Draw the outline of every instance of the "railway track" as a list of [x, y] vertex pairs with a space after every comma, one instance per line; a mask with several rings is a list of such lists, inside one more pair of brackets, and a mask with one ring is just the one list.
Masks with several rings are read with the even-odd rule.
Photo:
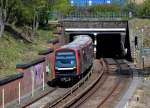
[[51, 90], [45, 94], [41, 97], [38, 98], [33, 101], [30, 102], [26, 104], [21, 106], [22, 107], [24, 108], [29, 106], [40, 99], [41, 98], [47, 95], [52, 93], [58, 89], [56, 88], [52, 88], [52, 90]]
[[[93, 72], [94, 71], [93, 73], [89, 72], [89, 74], [85, 77], [76, 85], [71, 88], [71, 89], [66, 95], [62, 96], [63, 97], [59, 99], [53, 103], [49, 103], [49, 105], [46, 105], [45, 108], [50, 107], [48, 108], [53, 108], [51, 107], [56, 108], [54, 107], [58, 108], [57, 107], [59, 108], [60, 106], [63, 107], [68, 107], [64, 104], [66, 103], [70, 103], [70, 101], [72, 101], [71, 103], [77, 99], [80, 97], [82, 97], [82, 95], [90, 90], [95, 84], [99, 82], [100, 79], [104, 76], [105, 76], [105, 64], [103, 60], [96, 60], [94, 63], [93, 68], [94, 68]], [[88, 80], [86, 79], [91, 78]], [[72, 98], [75, 97], [76, 99]], [[104, 80], [106, 79], [104, 78], [103, 78]], [[83, 82], [87, 81], [86, 82], [86, 83]], [[83, 85], [81, 84], [84, 83]], [[81, 92], [80, 94], [78, 93]], [[70, 100], [69, 102], [67, 101]], [[63, 106], [64, 105], [66, 106]]]
[[26, 105], [26, 107], [30, 108], [37, 107], [44, 108], [53, 107], [69, 96], [72, 96], [70, 95], [75, 93], [78, 94], [76, 91], [80, 89], [81, 92], [81, 89], [85, 88], [90, 85], [93, 85], [90, 83], [93, 83], [95, 79], [98, 75], [102, 74], [103, 69], [104, 71], [104, 66], [101, 65], [104, 65], [104, 62], [101, 61], [100, 63], [99, 60], [95, 60], [94, 64], [91, 70], [90, 71], [83, 79], [73, 86], [74, 87], [63, 89], [65, 88], [58, 88], [51, 93], [48, 94], [43, 97], [35, 102], [29, 105]]
[[[39, 104], [40, 108], [69, 108], [67, 107], [76, 108], [76, 107], [83, 108], [104, 108], [102, 107], [110, 108], [110, 106], [115, 105], [111, 102], [113, 101], [117, 98], [119, 100], [122, 91], [125, 91], [125, 88], [128, 88], [129, 82], [130, 77], [125, 77], [125, 78], [119, 75], [122, 70], [123, 72], [123, 68], [129, 71], [129, 66], [124, 66], [127, 65], [129, 65], [122, 60], [105, 59], [107, 60], [95, 60], [92, 70], [80, 81], [75, 85], [72, 87], [63, 91], [65, 92], [63, 93], [52, 101], [51, 102], [49, 98], [45, 98], [50, 101], [45, 104], [41, 105], [40, 106]], [[126, 68], [128, 67], [128, 69], [126, 69]], [[117, 102], [117, 101], [118, 100], [114, 101]]]
[[115, 107], [116, 103], [120, 100], [122, 94], [122, 97], [124, 93], [127, 89], [129, 85], [131, 80], [132, 80], [132, 70], [127, 62], [128, 61], [121, 59], [123, 60], [113, 60], [115, 61], [117, 66], [115, 67], [118, 67], [116, 71], [107, 71], [109, 72], [108, 77], [108, 78], [112, 77], [111, 75], [115, 76], [114, 77], [113, 81], [114, 80], [116, 80], [116, 83], [113, 84], [109, 92], [103, 97], [101, 102], [97, 105], [97, 108], [108, 108], [113, 107], [111, 108]]
[[[111, 65], [114, 65], [114, 62], [113, 64], [109, 64], [107, 61], [107, 66], [108, 70], [101, 73], [97, 79], [93, 84], [88, 86], [87, 89], [83, 90], [77, 90], [76, 93], [72, 93], [72, 95], [71, 95], [57, 104], [53, 106], [48, 107], [51, 108], [51, 107], [60, 108], [86, 108], [100, 108], [105, 106], [109, 106], [111, 102], [107, 102], [111, 96], [113, 97], [115, 95], [121, 92], [122, 89], [126, 87], [123, 86], [125, 85], [124, 81], [129, 82], [128, 77], [124, 78], [121, 76], [116, 74], [120, 74], [121, 70], [122, 72], [122, 66], [120, 65], [124, 64], [123, 65], [127, 64], [122, 61], [124, 63], [121, 63], [121, 60], [115, 60], [115, 64], [116, 66], [111, 67]], [[116, 69], [113, 68], [115, 67]], [[114, 70], [116, 71], [111, 71]]]
[[40, 107], [41, 108], [45, 106], [45, 103], [46, 105], [49, 101], [54, 102], [55, 101], [67, 92], [69, 89], [65, 88], [57, 88], [57, 87], [53, 89], [54, 90], [50, 92], [45, 95], [42, 96], [44, 97], [39, 98], [35, 101], [31, 103], [25, 105], [24, 108], [39, 108]]
[[[57, 101], [46, 106], [44, 107], [47, 108], [60, 108], [60, 106], [64, 105], [66, 102], [67, 104], [69, 99], [71, 102], [72, 98], [73, 97], [74, 97], [78, 99], [77, 97], [80, 97], [79, 92], [80, 91], [84, 92], [83, 93], [83, 94], [89, 90], [90, 90], [91, 87], [97, 83], [102, 76], [103, 76], [105, 68], [104, 68], [105, 66], [103, 65], [105, 65], [103, 61], [96, 60], [94, 63], [93, 68], [79, 83], [72, 87], [68, 93], [58, 100]], [[65, 105], [64, 107], [66, 107]]]

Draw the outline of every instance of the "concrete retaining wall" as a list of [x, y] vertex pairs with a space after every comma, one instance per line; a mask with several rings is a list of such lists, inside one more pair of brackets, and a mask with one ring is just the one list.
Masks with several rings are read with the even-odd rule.
[[11, 102], [17, 101], [18, 103], [19, 104], [23, 99], [26, 95], [31, 94], [33, 98], [35, 90], [41, 88], [43, 88], [44, 90], [45, 84], [48, 81], [50, 81], [54, 79], [55, 78], [54, 69], [54, 55], [53, 51], [57, 48], [60, 47], [59, 41], [53, 41], [48, 44], [48, 47], [50, 47], [53, 49], [49, 49], [39, 52], [39, 56], [37, 59], [25, 64], [17, 64], [16, 66], [16, 70], [18, 73], [17, 75], [5, 76], [7, 77], [0, 78], [0, 107], [4, 108], [7, 104], [11, 104]]
[[[11, 75], [4, 78], [1, 78], [0, 81], [1, 82], [0, 89], [0, 106], [3, 105], [3, 106], [7, 103], [13, 100], [18, 98], [19, 94], [18, 90], [19, 92], [19, 82], [21, 82], [23, 75], [19, 74], [16, 75], [11, 76], [13, 75]], [[22, 75], [20, 77], [13, 79], [10, 83], [8, 79], [10, 79], [14, 76], [19, 76], [17, 75]]]
[[42, 86], [44, 80], [45, 83], [46, 81], [46, 69], [45, 58], [40, 58], [36, 60], [35, 60], [30, 63], [26, 64], [24, 64], [21, 66], [17, 66], [17, 71], [21, 73], [24, 73], [24, 77], [21, 81], [21, 96], [23, 96], [23, 95], [28, 93], [32, 91], [34, 91], [34, 89], [36, 89]]

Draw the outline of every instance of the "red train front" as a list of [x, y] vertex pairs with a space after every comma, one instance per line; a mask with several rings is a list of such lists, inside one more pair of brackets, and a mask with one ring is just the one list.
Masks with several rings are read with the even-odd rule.
[[56, 50], [55, 55], [55, 68], [54, 66], [55, 72], [55, 78], [58, 79], [62, 81], [70, 81], [74, 79], [80, 78], [92, 64], [93, 60], [93, 45], [92, 40], [89, 36], [83, 35], [82, 36], [80, 35], [81, 36], [76, 36], [75, 40], [72, 42]]

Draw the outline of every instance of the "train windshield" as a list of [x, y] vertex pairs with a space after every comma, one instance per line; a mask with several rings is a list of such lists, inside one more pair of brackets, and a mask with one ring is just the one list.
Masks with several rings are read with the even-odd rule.
[[75, 53], [73, 52], [57, 52], [56, 55], [56, 62], [55, 67], [60, 68], [72, 68], [76, 67], [76, 60]]

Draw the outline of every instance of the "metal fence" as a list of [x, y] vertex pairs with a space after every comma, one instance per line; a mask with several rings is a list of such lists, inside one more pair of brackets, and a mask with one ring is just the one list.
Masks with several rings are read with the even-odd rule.
[[113, 4], [122, 5], [126, 3], [128, 1], [126, 0], [69, 0], [72, 6], [89, 6], [103, 4]]
[[73, 13], [63, 16], [62, 19], [100, 19], [104, 20], [104, 19], [108, 20], [117, 19], [128, 19], [128, 13], [118, 12], [119, 13], [111, 12], [101, 12], [91, 13], [87, 13], [75, 12], [77, 13]]
[[93, 19], [104, 20], [117, 20], [115, 19], [125, 20], [131, 18], [131, 17], [130, 13], [124, 12], [116, 12], [118, 13], [114, 12], [93, 12], [95, 13], [89, 12], [83, 12], [77, 11], [79, 12], [74, 12], [66, 14], [65, 15], [61, 13], [57, 12], [49, 13], [49, 20], [84, 20], [89, 19], [89, 20]]

